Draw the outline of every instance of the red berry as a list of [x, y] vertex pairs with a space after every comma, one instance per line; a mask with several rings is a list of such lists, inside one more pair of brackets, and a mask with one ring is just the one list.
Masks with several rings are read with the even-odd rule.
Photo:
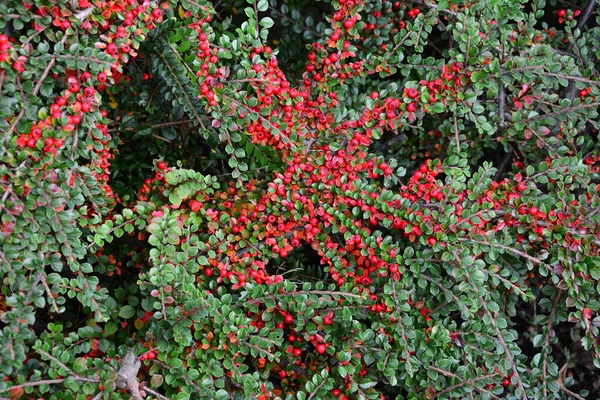
[[167, 166], [166, 162], [162, 161], [159, 161], [157, 165], [158, 169], [163, 170], [167, 167]]
[[293, 355], [296, 357], [300, 357], [302, 354], [302, 350], [298, 348], [295, 348], [293, 351]]
[[407, 96], [412, 99], [416, 98], [417, 97], [419, 93], [417, 89], [413, 88], [409, 88], [407, 92]]
[[292, 315], [288, 314], [284, 317], [284, 322], [289, 325], [290, 324], [294, 323], [294, 319]]
[[345, 28], [345, 29], [349, 30], [350, 29], [354, 26], [354, 21], [350, 19], [348, 19], [344, 21], [343, 24]]
[[25, 70], [25, 65], [24, 63], [20, 61], [17, 61], [12, 64], [12, 67], [20, 73], [24, 72]]
[[529, 215], [536, 216], [538, 213], [538, 208], [534, 206], [533, 206], [529, 208]]
[[316, 347], [316, 349], [317, 353], [322, 354], [324, 354], [326, 351], [327, 346], [324, 344], [318, 344]]

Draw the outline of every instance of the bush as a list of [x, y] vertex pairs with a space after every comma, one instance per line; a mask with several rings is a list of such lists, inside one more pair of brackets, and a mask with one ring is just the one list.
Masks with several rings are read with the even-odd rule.
[[31, 399], [204, 398], [369, 399], [502, 398], [539, 399], [582, 398], [600, 387], [595, 370], [600, 367], [600, 197], [598, 132], [600, 25], [593, 0], [571, 2], [566, 11], [558, 1], [330, 1], [292, 0], [168, 1], [10, 0], [0, 5], [0, 185], [0, 259], [1, 271], [0, 396]]

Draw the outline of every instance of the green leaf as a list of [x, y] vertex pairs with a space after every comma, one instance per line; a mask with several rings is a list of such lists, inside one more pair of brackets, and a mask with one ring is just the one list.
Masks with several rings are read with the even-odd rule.
[[133, 307], [129, 305], [124, 305], [119, 311], [119, 317], [120, 317], [124, 319], [128, 319], [134, 316], [136, 312], [134, 308]]
[[268, 0], [259, 0], [256, 7], [257, 7], [258, 11], [263, 12], [267, 11], [269, 5], [268, 4]]

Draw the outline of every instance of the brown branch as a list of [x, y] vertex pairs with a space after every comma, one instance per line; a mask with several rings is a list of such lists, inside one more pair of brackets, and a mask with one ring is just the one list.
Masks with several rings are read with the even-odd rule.
[[[471, 386], [479, 390], [474, 384], [478, 381], [483, 380], [490, 378], [493, 378], [497, 374], [490, 374], [463, 381], [459, 383], [451, 386], [435, 394], [432, 399], [439, 397], [449, 392], [454, 389], [467, 385]], [[493, 399], [498, 399], [500, 398], [489, 392]]]
[[66, 371], [70, 375], [76, 379], [76, 380], [85, 382], [96, 383], [100, 381], [98, 379], [88, 378], [83, 377], [77, 374], [56, 358], [50, 354], [40, 349], [36, 350], [38, 353], [43, 355], [53, 361]]
[[127, 389], [131, 395], [136, 400], [143, 400], [144, 398], [140, 391], [137, 375], [141, 365], [141, 361], [137, 358], [131, 348], [123, 359], [121, 367], [118, 372], [118, 375], [115, 381], [117, 388], [122, 389]]
[[581, 104], [581, 105], [568, 108], [564, 108], [560, 110], [547, 114], [542, 114], [535, 116], [523, 120], [515, 121], [521, 123], [525, 123], [541, 119], [552, 117], [558, 115], [565, 115], [569, 113], [584, 109], [591, 108], [597, 108], [600, 106], [600, 102], [594, 102], [596, 103], [585, 104]]
[[194, 120], [199, 122], [203, 130], [207, 130], [202, 120], [202, 118], [196, 111], [196, 109], [192, 102], [185, 91], [185, 88], [179, 80], [166, 59], [163, 55], [159, 53], [155, 53], [163, 62], [165, 66], [171, 74], [175, 79], [175, 81], [179, 87], [182, 94], [195, 117]]
[[[11, 391], [13, 389], [17, 389], [42, 385], [46, 385], [57, 384], [63, 383], [66, 379], [67, 378], [57, 378], [59, 379], [39, 380], [41, 381], [28, 382], [21, 384], [12, 386], [4, 389], [0, 389], [0, 393], [7, 392]], [[75, 378], [73, 378], [77, 381], [79, 379]]]
[[487, 394], [494, 399], [500, 399], [491, 392], [483, 388], [478, 387], [474, 383], [476, 379], [463, 380], [455, 374], [445, 370], [439, 368], [432, 365], [430, 365], [427, 367], [447, 377], [455, 378], [462, 382], [462, 386], [467, 385], [472, 387], [476, 390]]
[[41, 275], [42, 273], [41, 279], [42, 285], [43, 285], [48, 296], [51, 300], [52, 305], [54, 309], [57, 314], [61, 312], [60, 311], [58, 307], [53, 294], [49, 286], [43, 273], [44, 272], [40, 272]]
[[328, 381], [327, 379], [323, 379], [321, 383], [317, 386], [315, 388], [309, 395], [307, 398], [307, 400], [311, 400], [317, 393], [320, 388]]
[[156, 397], [162, 400], [170, 400], [169, 398], [157, 392], [156, 391], [145, 386], [142, 390], [145, 392], [147, 392]]
[[560, 385], [560, 390], [569, 396], [574, 398], [578, 400], [586, 400], [586, 399], [582, 397], [568, 389], [564, 386]]
[[498, 114], [500, 118], [500, 125], [503, 126], [505, 122], [505, 118], [506, 94], [505, 88], [503, 83], [500, 78], [499, 81], [498, 103]]
[[[38, 349], [37, 352], [42, 355], [59, 365], [59, 367], [63, 369], [71, 376], [73, 380], [81, 382], [98, 383], [101, 381], [98, 379], [92, 378], [88, 378], [78, 375], [52, 355], [42, 350]], [[56, 379], [49, 379], [31, 382], [26, 382], [22, 384], [12, 386], [4, 389], [0, 389], [0, 393], [7, 392], [11, 391], [13, 389], [17, 389], [29, 387], [33, 387], [43, 385], [47, 385], [64, 383], [68, 378], [58, 378]]]
[[596, 0], [590, 0], [582, 14], [581, 14], [577, 23], [576, 28], [581, 30], [585, 25], [586, 24], [593, 13], [597, 4]]
[[419, 0], [406, 0], [407, 3], [409, 3], [426, 7], [430, 9], [435, 10], [439, 12], [447, 14], [451, 16], [456, 17], [457, 15], [455, 12], [447, 9], [439, 10], [436, 4], [432, 4], [425, 1]]
[[539, 265], [544, 265], [542, 261], [538, 258], [531, 256], [526, 253], [511, 247], [503, 245], [499, 243], [492, 243], [465, 238], [458, 238], [458, 240], [462, 242], [471, 241], [471, 242], [492, 247], [499, 247], [504, 249], [514, 254], [518, 255]]
[[[552, 319], [554, 315], [558, 310], [557, 305], [561, 298], [562, 291], [559, 291], [555, 298], [551, 313], [548, 317], [547, 327], [548, 331], [545, 337], [544, 349], [548, 349], [548, 353], [550, 350], [550, 340], [552, 328]], [[545, 383], [547, 374], [547, 368], [548, 358], [545, 354], [542, 367], [542, 379], [544, 398], [547, 398], [547, 388]]]
[[[526, 392], [516, 364], [510, 350], [503, 337], [502, 333], [498, 327], [496, 323], [496, 319], [492, 313], [488, 310], [487, 304], [484, 298], [478, 293], [477, 286], [472, 282], [470, 273], [466, 272], [466, 275], [470, 283], [478, 297], [481, 302], [484, 312], [488, 315], [490, 319], [490, 323], [492, 327], [496, 333], [496, 337], [504, 350], [506, 358], [510, 362], [512, 369], [513, 376], [516, 378], [518, 387], [521, 392], [523, 400], [527, 400]], [[455, 251], [454, 255], [458, 260], [458, 256]]]
[[267, 296], [256, 299], [249, 300], [244, 303], [244, 305], [250, 305], [259, 303], [267, 299], [275, 299], [279, 297], [291, 296], [298, 295], [308, 295], [312, 294], [325, 295], [335, 296], [348, 297], [362, 299], [362, 296], [356, 294], [345, 292], [339, 292], [323, 290], [316, 290], [312, 291], [301, 291], [285, 293]]

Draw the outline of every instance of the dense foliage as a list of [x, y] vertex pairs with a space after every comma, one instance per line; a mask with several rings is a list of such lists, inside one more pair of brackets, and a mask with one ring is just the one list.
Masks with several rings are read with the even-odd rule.
[[7, 0], [0, 5], [0, 398], [91, 399], [245, 399], [444, 399], [449, 398], [580, 399], [600, 387], [597, 377], [600, 366], [600, 149], [598, 145], [600, 90], [600, 23], [595, 0], [479, 0], [475, 1], [289, 0], [169, 1], [131, 0]]

